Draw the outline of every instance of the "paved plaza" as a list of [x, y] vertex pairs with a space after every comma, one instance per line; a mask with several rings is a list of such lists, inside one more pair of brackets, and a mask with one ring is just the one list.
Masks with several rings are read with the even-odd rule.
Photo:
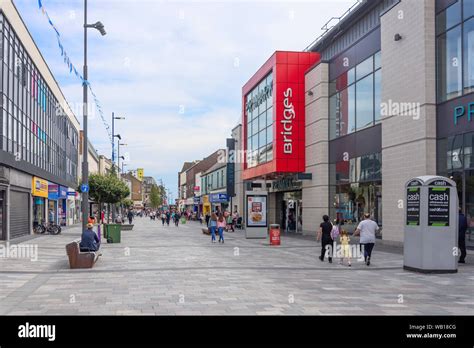
[[80, 227], [69, 228], [58, 236], [44, 235], [22, 243], [38, 245], [38, 260], [11, 258], [0, 258], [0, 315], [247, 315], [474, 315], [474, 257], [469, 254], [466, 265], [460, 265], [458, 274], [438, 275], [423, 275], [402, 270], [403, 258], [401, 252], [376, 245], [370, 268], [362, 262], [354, 261], [351, 267], [319, 261], [320, 245], [313, 239], [304, 237], [282, 236], [282, 246], [268, 246], [268, 240], [247, 240], [243, 230], [225, 234], [225, 244], [211, 244], [209, 236], [202, 234], [200, 223], [192, 222], [178, 226], [161, 227], [161, 222], [137, 217], [133, 231], [123, 231], [121, 244], [103, 244], [102, 255], [94, 268], [86, 270], [70, 270], [64, 245], [80, 237]]

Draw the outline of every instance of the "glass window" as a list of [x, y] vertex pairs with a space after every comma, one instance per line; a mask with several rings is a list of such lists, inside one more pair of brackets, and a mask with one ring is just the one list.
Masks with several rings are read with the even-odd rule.
[[271, 107], [267, 110], [266, 117], [267, 127], [273, 123], [273, 107]]
[[380, 68], [381, 68], [381, 51], [377, 52], [374, 56], [374, 70], [376, 70]]
[[266, 128], [267, 124], [266, 126], [266, 113], [263, 113], [263, 114], [259, 116], [259, 131], [260, 131]]
[[351, 85], [347, 90], [347, 94], [344, 99], [345, 99], [345, 103], [344, 108], [340, 114], [341, 116], [341, 124], [342, 128], [341, 135], [349, 134], [355, 132], [356, 128], [355, 101], [356, 100], [355, 95], [355, 85]]
[[374, 119], [374, 93], [373, 89], [374, 87], [373, 76], [372, 74], [357, 82], [356, 87], [357, 100], [356, 103], [356, 129], [359, 130], [373, 125]]
[[252, 131], [251, 135], [253, 135], [257, 134], [259, 129], [258, 124], [258, 118], [255, 118], [252, 122]]
[[463, 8], [464, 19], [468, 19], [469, 17], [474, 16], [474, 1], [470, 0], [464, 0], [464, 10]]
[[381, 118], [381, 106], [382, 102], [381, 91], [381, 83], [382, 75], [381, 70], [379, 70], [374, 73], [374, 110], [375, 122], [377, 123]]
[[267, 144], [269, 144], [273, 143], [273, 127], [271, 126], [266, 129], [266, 134]]
[[260, 132], [258, 137], [259, 147], [265, 146], [267, 142], [266, 141], [266, 130], [264, 130]]
[[347, 73], [347, 82], [349, 85], [355, 82], [356, 78], [355, 73], [355, 68], [350, 69]]
[[461, 25], [455, 28], [442, 35], [438, 39], [438, 57], [437, 61], [438, 81], [438, 97], [439, 101], [444, 101], [461, 95], [462, 89], [462, 57], [461, 50], [462, 46], [461, 41]]
[[356, 79], [358, 80], [369, 74], [373, 72], [374, 63], [373, 62], [373, 56], [372, 56], [367, 59], [361, 63], [356, 66]]
[[464, 93], [469, 93], [474, 91], [474, 18], [473, 18], [465, 22], [464, 27], [464, 45], [463, 49], [464, 53]]
[[437, 15], [436, 22], [436, 33], [439, 34], [453, 27], [461, 22], [461, 4], [459, 0], [456, 3], [450, 6], [439, 14]]

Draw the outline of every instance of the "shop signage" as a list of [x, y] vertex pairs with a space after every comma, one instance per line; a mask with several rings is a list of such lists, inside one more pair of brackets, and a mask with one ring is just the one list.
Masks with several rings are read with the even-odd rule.
[[200, 191], [200, 186], [195, 186], [194, 189], [195, 193], [197, 191]]
[[57, 200], [59, 197], [59, 185], [50, 183], [48, 185], [48, 199], [53, 200]]
[[445, 227], [449, 226], [449, 218], [450, 196], [450, 191], [449, 187], [429, 187], [428, 198], [428, 226], [436, 226]]
[[293, 96], [293, 92], [291, 88], [287, 88], [284, 93], [284, 97], [283, 102], [284, 106], [283, 119], [280, 121], [283, 125], [283, 130], [280, 135], [283, 135], [283, 149], [285, 154], [293, 154], [293, 121], [296, 117], [293, 104], [291, 100]]
[[420, 226], [420, 187], [409, 187], [407, 190], [407, 213], [406, 211], [407, 216], [406, 221], [407, 225], [414, 226]]
[[67, 189], [67, 188], [63, 186], [59, 186], [59, 199], [66, 199], [68, 194]]
[[254, 96], [251, 98], [247, 96], [246, 111], [248, 113], [252, 112], [255, 109], [269, 98], [272, 96], [273, 88], [273, 84], [268, 84], [259, 92]]
[[200, 204], [201, 202], [201, 197], [194, 197], [194, 204]]
[[35, 196], [39, 197], [48, 198], [48, 182], [45, 180], [37, 177], [33, 177], [32, 182], [32, 195]]
[[274, 181], [272, 186], [273, 190], [278, 191], [283, 191], [296, 190], [301, 189], [302, 185], [302, 181], [297, 181], [292, 177], [287, 177], [282, 179]]
[[210, 194], [209, 197], [209, 201], [212, 203], [226, 203], [229, 201], [228, 196], [227, 194], [222, 193], [219, 193], [215, 194]]
[[464, 106], [465, 105], [458, 106], [454, 108], [454, 124], [457, 125], [458, 121], [459, 118], [467, 115], [468, 119], [468, 121], [471, 121], [473, 116], [474, 116], [474, 102], [472, 102]]
[[138, 168], [137, 171], [137, 176], [138, 180], [143, 181], [144, 175], [144, 169], [142, 168]]

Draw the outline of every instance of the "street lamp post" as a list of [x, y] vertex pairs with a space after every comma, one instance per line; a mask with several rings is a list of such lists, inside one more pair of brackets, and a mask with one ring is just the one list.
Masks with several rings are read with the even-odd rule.
[[[82, 183], [86, 186], [88, 186], [89, 167], [88, 166], [88, 115], [87, 113], [88, 109], [87, 105], [88, 101], [88, 94], [87, 90], [88, 82], [87, 53], [87, 28], [93, 28], [99, 31], [103, 37], [106, 34], [104, 26], [101, 22], [97, 22], [94, 24], [87, 24], [87, 0], [84, 0], [84, 56], [83, 79], [83, 151], [82, 174]], [[89, 206], [88, 203], [89, 197], [88, 190], [83, 190], [82, 195], [82, 226], [84, 231], [88, 222], [89, 214], [88, 210]]]
[[120, 158], [123, 158], [124, 160], [124, 156], [120, 156], [120, 146], [126, 146], [128, 145], [124, 143], [120, 143], [120, 139], [117, 143], [117, 147], [118, 151], [117, 156], [117, 164], [119, 172], [120, 174]]
[[[121, 138], [120, 134], [115, 135], [114, 121], [117, 120], [123, 120], [126, 118], [124, 117], [116, 117], [114, 116], [114, 112], [112, 112], [112, 166], [115, 167], [115, 150], [114, 146], [116, 145], [114, 143], [116, 136], [119, 140], [120, 142]], [[120, 168], [118, 165], [118, 172], [120, 172]]]

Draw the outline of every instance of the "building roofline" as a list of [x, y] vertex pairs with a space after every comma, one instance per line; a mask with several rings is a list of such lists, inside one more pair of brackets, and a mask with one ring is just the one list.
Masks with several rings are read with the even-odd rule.
[[[352, 23], [358, 21], [367, 11], [384, 1], [382, 0], [364, 0], [360, 1], [357, 1], [343, 14], [339, 17], [331, 17], [321, 29], [326, 31], [318, 37], [304, 49], [304, 51], [315, 52], [323, 52], [331, 43], [332, 45], [334, 39], [345, 31], [347, 27], [351, 27]], [[340, 20], [330, 28], [326, 28], [332, 20]]]

